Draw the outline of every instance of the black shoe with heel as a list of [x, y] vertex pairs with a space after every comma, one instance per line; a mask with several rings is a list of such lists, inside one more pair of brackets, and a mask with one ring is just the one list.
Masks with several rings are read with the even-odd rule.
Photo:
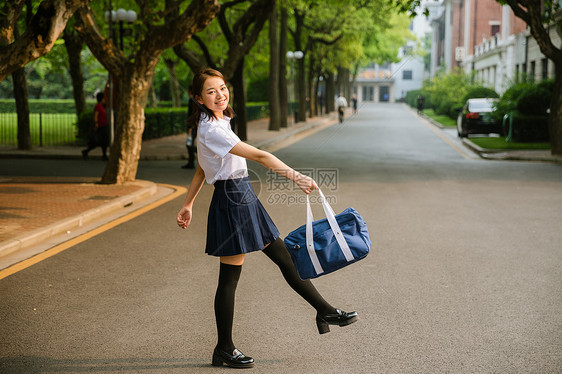
[[318, 330], [320, 334], [324, 334], [330, 332], [329, 325], [336, 325], [341, 327], [346, 326], [355, 322], [358, 320], [358, 314], [355, 312], [345, 312], [336, 308], [336, 312], [323, 315], [318, 314], [316, 318], [316, 322]]
[[212, 366], [221, 366], [224, 364], [229, 367], [236, 368], [250, 368], [254, 367], [254, 361], [252, 357], [246, 356], [236, 348], [231, 354], [218, 348], [215, 348], [212, 359]]

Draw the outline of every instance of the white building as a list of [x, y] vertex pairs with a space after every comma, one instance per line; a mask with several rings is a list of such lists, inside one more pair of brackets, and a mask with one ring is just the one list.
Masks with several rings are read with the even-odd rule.
[[431, 32], [431, 26], [428, 18], [423, 15], [418, 15], [412, 21], [410, 25], [410, 31], [416, 36], [417, 40], [408, 41], [398, 52], [399, 62], [381, 65], [374, 64], [362, 70], [357, 78], [353, 89], [358, 98], [359, 102], [365, 101], [382, 102], [394, 102], [403, 99], [408, 91], [422, 88], [423, 80], [428, 76], [424, 71], [424, 61], [423, 57], [414, 54], [418, 47], [418, 43], [422, 41], [426, 33]]
[[[535, 81], [554, 76], [554, 64], [543, 55], [525, 22], [515, 16], [509, 6], [500, 4], [494, 0], [443, 0], [430, 11], [433, 30], [430, 74], [432, 78], [440, 67], [450, 71], [457, 67], [462, 69], [468, 74], [474, 74], [476, 82], [493, 89], [500, 95], [517, 80], [518, 75], [525, 74], [535, 77]], [[554, 45], [559, 49], [562, 44], [560, 36], [556, 31], [555, 27], [551, 27], [550, 36]]]

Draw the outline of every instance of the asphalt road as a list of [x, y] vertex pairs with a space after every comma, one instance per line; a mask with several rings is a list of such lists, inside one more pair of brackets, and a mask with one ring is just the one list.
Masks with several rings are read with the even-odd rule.
[[[351, 205], [365, 217], [373, 242], [372, 253], [364, 260], [314, 282], [326, 298], [339, 308], [358, 311], [361, 320], [345, 328], [332, 327], [332, 333], [320, 336], [316, 330], [313, 310], [286, 285], [276, 267], [260, 252], [247, 257], [238, 288], [234, 332], [236, 346], [256, 359], [255, 373], [562, 373], [562, 359], [562, 166], [540, 163], [483, 161], [457, 151], [402, 105], [382, 104], [361, 107], [358, 114], [275, 153], [289, 165], [313, 174], [338, 212]], [[215, 338], [213, 302], [219, 261], [204, 254], [206, 214], [213, 187], [205, 186], [197, 199], [193, 224], [186, 232], [175, 226], [175, 215], [183, 199], [177, 199], [0, 281], [0, 373], [191, 373], [224, 372], [209, 365]], [[256, 164], [249, 165], [259, 196], [284, 235], [304, 222], [306, 207], [298, 202], [303, 196]], [[10, 164], [11, 174], [101, 176], [102, 164], [79, 161], [15, 160]], [[138, 178], [177, 185], [186, 185], [193, 173], [179, 168], [181, 161], [147, 161], [140, 164]], [[321, 217], [321, 207], [316, 207], [314, 216]]]

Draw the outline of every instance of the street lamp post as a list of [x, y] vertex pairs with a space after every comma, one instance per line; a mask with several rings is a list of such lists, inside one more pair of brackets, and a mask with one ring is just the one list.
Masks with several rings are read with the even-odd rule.
[[[294, 91], [294, 99], [298, 103], [300, 100], [301, 94], [298, 89], [298, 85], [295, 84], [293, 74], [293, 68], [294, 60], [299, 60], [304, 57], [304, 53], [301, 51], [288, 51], [286, 54], [287, 59], [289, 60], [290, 66], [290, 81]], [[300, 115], [296, 109], [295, 114], [295, 122], [298, 122]], [[289, 97], [289, 104], [291, 101]]]
[[[109, 38], [117, 45], [113, 25], [114, 20], [119, 22], [119, 46], [120, 50], [124, 49], [123, 41], [124, 31], [124, 20], [131, 23], [136, 21], [137, 15], [134, 10], [126, 10], [121, 8], [113, 12], [111, 0], [109, 0], [109, 10], [105, 12], [105, 18], [108, 23], [109, 33]], [[110, 143], [113, 143], [114, 137], [114, 117], [113, 112], [114, 110], [113, 105], [114, 101], [113, 97], [114, 95], [113, 78], [111, 72], [108, 74], [109, 86], [108, 109], [107, 113], [108, 117], [108, 122], [110, 125]]]

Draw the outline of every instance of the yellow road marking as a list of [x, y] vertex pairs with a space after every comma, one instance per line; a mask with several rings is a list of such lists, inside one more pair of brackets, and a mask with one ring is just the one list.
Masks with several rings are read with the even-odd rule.
[[0, 280], [40, 262], [61, 252], [71, 247], [87, 240], [101, 233], [119, 225], [143, 214], [180, 196], [186, 193], [187, 189], [183, 187], [159, 183], [158, 186], [166, 187], [176, 190], [172, 194], [132, 212], [128, 214], [92, 230], [51, 248], [43, 252], [0, 271]]

